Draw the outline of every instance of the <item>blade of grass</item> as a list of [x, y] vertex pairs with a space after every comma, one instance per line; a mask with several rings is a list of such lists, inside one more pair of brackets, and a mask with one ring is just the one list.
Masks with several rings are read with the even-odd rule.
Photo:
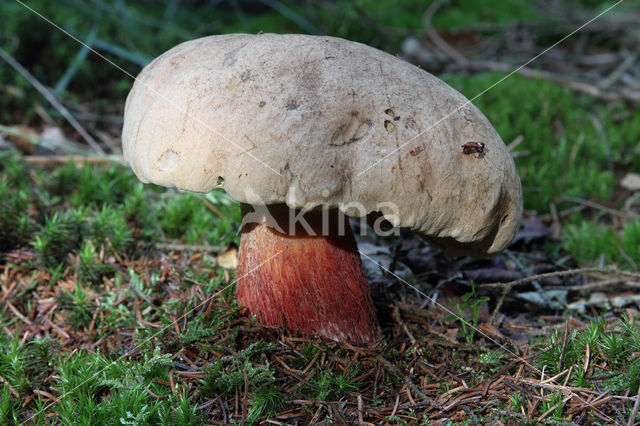
[[81, 48], [76, 55], [71, 64], [53, 88], [52, 95], [57, 96], [64, 91], [75, 75], [79, 68], [85, 60], [90, 50], [89, 47], [92, 46], [96, 38], [98, 29], [98, 25], [96, 23], [92, 28], [85, 42], [85, 45], [82, 45]]
[[[123, 47], [106, 41], [96, 37], [92, 44], [87, 47], [87, 50], [91, 50], [90, 48], [101, 50], [118, 57], [143, 67], [150, 63], [152, 59], [151, 57], [132, 52]], [[79, 39], [81, 38], [79, 31], [65, 25], [64, 30]]]
[[277, 0], [258, 0], [262, 3], [270, 7], [295, 24], [302, 29], [307, 33], [313, 35], [321, 33], [315, 26], [301, 15], [285, 5], [281, 2]]
[[26, 69], [2, 48], [0, 48], [0, 58], [2, 59], [18, 72], [56, 109], [83, 138], [91, 147], [95, 151], [100, 154], [106, 154], [97, 142], [81, 125], [72, 115], [67, 108], [63, 106], [53, 94], [43, 85]]

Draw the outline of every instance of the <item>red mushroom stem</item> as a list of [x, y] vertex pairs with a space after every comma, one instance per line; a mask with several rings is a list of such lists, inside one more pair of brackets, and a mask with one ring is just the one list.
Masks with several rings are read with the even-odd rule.
[[[338, 341], [345, 340], [358, 344], [372, 343], [378, 336], [379, 326], [355, 240], [345, 216], [336, 210], [314, 211], [305, 214], [303, 218], [308, 227], [296, 222], [292, 233], [288, 230], [291, 217], [289, 208], [270, 208], [270, 214], [283, 233], [263, 223], [247, 224], [243, 227], [237, 271], [237, 297], [240, 304], [256, 315], [261, 323], [270, 326], [281, 326], [307, 335], [316, 334]], [[248, 212], [244, 206], [243, 215]]]

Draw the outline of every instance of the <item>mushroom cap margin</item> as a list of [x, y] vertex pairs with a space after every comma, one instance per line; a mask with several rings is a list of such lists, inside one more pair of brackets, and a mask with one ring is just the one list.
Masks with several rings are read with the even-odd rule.
[[[516, 233], [522, 209], [521, 183], [510, 153], [485, 116], [458, 92], [430, 74], [394, 56], [362, 44], [325, 36], [259, 34], [235, 34], [206, 37], [182, 43], [155, 59], [139, 75], [127, 99], [122, 140], [124, 154], [140, 181], [205, 193], [216, 187], [221, 177], [225, 191], [236, 201], [249, 204], [286, 204], [291, 208], [301, 209], [317, 206], [341, 209], [345, 214], [356, 217], [380, 211], [391, 224], [411, 229], [455, 255], [487, 256], [503, 251]], [[461, 145], [469, 141], [484, 141], [486, 150], [480, 155], [464, 155]]]

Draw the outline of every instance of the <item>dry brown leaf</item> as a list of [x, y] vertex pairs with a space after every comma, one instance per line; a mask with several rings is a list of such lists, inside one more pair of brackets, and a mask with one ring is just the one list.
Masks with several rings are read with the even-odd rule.
[[227, 269], [237, 269], [238, 261], [237, 256], [238, 252], [237, 247], [233, 246], [221, 252], [217, 255], [216, 260], [217, 265]]

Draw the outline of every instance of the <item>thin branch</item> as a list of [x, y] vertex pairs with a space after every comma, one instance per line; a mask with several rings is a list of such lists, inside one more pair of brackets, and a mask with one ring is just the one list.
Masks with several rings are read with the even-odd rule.
[[73, 141], [59, 141], [54, 139], [44, 138], [40, 137], [28, 132], [23, 131], [18, 127], [11, 127], [0, 125], [0, 132], [21, 137], [27, 139], [30, 143], [47, 148], [52, 150], [58, 148], [66, 150], [66, 151], [76, 153], [82, 156], [88, 155], [91, 151], [86, 150], [86, 146]]
[[479, 284], [478, 287], [483, 288], [502, 288], [506, 287], [510, 288], [535, 281], [549, 278], [558, 277], [577, 275], [596, 273], [603, 274], [624, 276], [633, 279], [640, 280], [640, 273], [635, 273], [621, 270], [614, 268], [595, 268], [583, 268], [539, 274], [506, 283], [491, 283]]
[[31, 156], [24, 156], [22, 160], [27, 164], [40, 165], [45, 165], [66, 163], [70, 161], [77, 165], [90, 164], [100, 164], [111, 163], [126, 164], [121, 156], [94, 156], [72, 155], [67, 155], [35, 156]]
[[173, 251], [200, 252], [213, 253], [217, 253], [225, 250], [228, 248], [225, 246], [197, 245], [193, 245], [172, 243], [158, 243], [151, 242], [147, 243], [140, 243], [144, 246], [149, 246], [160, 250]]
[[436, 0], [429, 5], [429, 6], [422, 16], [422, 25], [429, 38], [437, 48], [459, 64], [465, 67], [470, 61], [466, 58], [452, 46], [441, 37], [431, 23], [431, 19], [438, 10], [442, 4], [440, 0]]
[[626, 212], [610, 208], [601, 204], [591, 201], [582, 199], [577, 197], [569, 196], [561, 197], [563, 201], [573, 202], [589, 207], [603, 211], [610, 214], [628, 219], [640, 219], [640, 215], [636, 213], [632, 212]]
[[632, 411], [629, 417], [627, 425], [632, 426], [636, 424], [635, 419], [637, 414], [640, 407], [640, 391], [639, 391], [636, 398]]
[[628, 54], [624, 61], [611, 72], [600, 84], [603, 89], [607, 89], [619, 80], [625, 72], [629, 70], [635, 63], [639, 55], [636, 51]]
[[100, 154], [106, 154], [97, 142], [81, 125], [47, 88], [43, 85], [26, 69], [2, 48], [0, 48], [0, 57], [19, 73], [56, 109], [83, 138], [91, 147], [95, 151]]
[[[640, 90], [633, 90], [629, 89], [617, 91], [607, 90], [590, 83], [569, 78], [562, 75], [546, 71], [536, 70], [525, 67], [518, 70], [517, 73], [528, 78], [547, 80], [575, 91], [584, 93], [598, 99], [609, 101], [625, 100], [640, 104]], [[468, 63], [467, 68], [474, 71], [487, 71], [512, 72], [516, 66], [507, 63], [492, 61], [473, 61]]]
[[444, 53], [459, 64], [466, 67], [469, 62], [468, 59], [459, 52], [443, 39], [440, 36], [431, 23], [431, 20], [433, 16], [442, 4], [440, 0], [434, 0], [426, 10], [422, 18], [423, 27], [427, 35], [434, 45]]
[[[552, 306], [552, 302], [549, 296], [546, 291], [542, 287], [542, 286], [538, 280], [532, 280], [531, 282], [536, 290], [540, 295], [542, 299], [547, 306]], [[508, 251], [507, 252], [508, 256], [525, 275], [530, 275], [531, 273], [530, 269], [524, 266], [515, 255]]]

